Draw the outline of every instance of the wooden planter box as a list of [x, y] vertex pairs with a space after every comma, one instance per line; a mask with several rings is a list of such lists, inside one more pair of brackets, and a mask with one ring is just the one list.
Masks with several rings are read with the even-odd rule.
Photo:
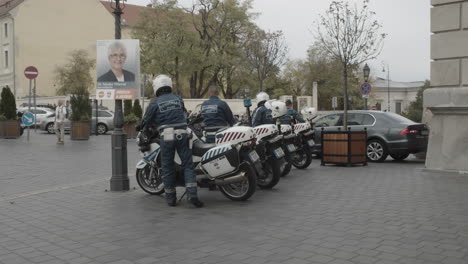
[[123, 130], [126, 134], [127, 135], [127, 139], [132, 139], [136, 138], [138, 133], [137, 134], [136, 127], [139, 123], [140, 122], [136, 122], [132, 123], [124, 124], [123, 129]]
[[90, 123], [88, 122], [72, 121], [71, 124], [70, 132], [70, 136], [71, 140], [89, 140], [90, 132]]
[[20, 121], [16, 120], [4, 120], [0, 121], [0, 138], [15, 139], [19, 137], [20, 137]]
[[367, 131], [322, 131], [322, 157], [321, 164], [324, 165], [328, 164], [347, 165], [353, 165], [358, 164], [367, 165], [366, 147], [367, 141]]

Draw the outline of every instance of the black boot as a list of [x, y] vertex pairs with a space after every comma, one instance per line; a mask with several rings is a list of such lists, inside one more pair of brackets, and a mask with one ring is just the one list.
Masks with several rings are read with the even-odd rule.
[[189, 202], [197, 208], [202, 208], [204, 205], [205, 204], [196, 197], [193, 197], [189, 199]]
[[172, 200], [167, 200], [167, 202], [168, 206], [175, 207], [177, 204], [177, 200], [175, 199], [170, 199]]

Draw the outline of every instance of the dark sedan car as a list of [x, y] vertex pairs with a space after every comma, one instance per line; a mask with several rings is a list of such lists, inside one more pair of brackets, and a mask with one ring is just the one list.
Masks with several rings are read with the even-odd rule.
[[[426, 125], [416, 123], [400, 115], [391, 112], [371, 111], [348, 111], [348, 125], [353, 131], [367, 129], [368, 134], [367, 141], [367, 156], [370, 161], [381, 162], [385, 160], [389, 154], [394, 160], [402, 160], [408, 157], [412, 153], [425, 152], [427, 148], [429, 131]], [[321, 155], [321, 133], [322, 129], [326, 131], [334, 131], [341, 127], [343, 123], [343, 113], [333, 113], [318, 117], [314, 120], [315, 134], [315, 142], [317, 143], [313, 148], [313, 153]]]

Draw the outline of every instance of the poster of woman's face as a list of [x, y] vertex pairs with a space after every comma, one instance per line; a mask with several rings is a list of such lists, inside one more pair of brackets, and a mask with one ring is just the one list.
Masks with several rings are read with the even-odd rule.
[[104, 99], [134, 99], [138, 97], [139, 86], [140, 58], [139, 40], [99, 40], [97, 43], [97, 63], [96, 67], [97, 73], [97, 81], [96, 98], [101, 100]]

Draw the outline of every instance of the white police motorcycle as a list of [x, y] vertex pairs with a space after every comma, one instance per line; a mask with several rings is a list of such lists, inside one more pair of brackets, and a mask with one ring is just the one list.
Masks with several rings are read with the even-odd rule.
[[[249, 199], [254, 193], [256, 189], [256, 174], [254, 169], [255, 165], [259, 163], [259, 157], [255, 150], [255, 137], [254, 130], [250, 127], [234, 127], [221, 131], [216, 134], [216, 144], [206, 144], [188, 127], [188, 131], [190, 138], [190, 144], [193, 154], [193, 164], [198, 186], [204, 188], [211, 188], [217, 186], [220, 191], [228, 198], [234, 201], [243, 201]], [[146, 128], [138, 133], [137, 142], [142, 158], [136, 165], [136, 176], [137, 182], [142, 189], [146, 192], [153, 195], [160, 195], [164, 193], [164, 187], [161, 175], [161, 165], [159, 137], [155, 130]], [[176, 181], [176, 186], [181, 187], [185, 186], [183, 172], [180, 158], [176, 152], [175, 159]]]

